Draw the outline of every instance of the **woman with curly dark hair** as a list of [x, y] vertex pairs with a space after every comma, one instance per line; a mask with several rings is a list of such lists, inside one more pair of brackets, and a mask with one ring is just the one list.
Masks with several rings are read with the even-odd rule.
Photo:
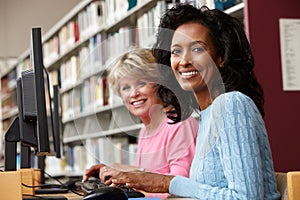
[[[154, 47], [154, 54], [159, 64], [163, 80], [169, 82], [174, 76], [183, 90], [192, 92], [198, 103], [197, 107], [201, 109], [198, 135], [195, 154], [188, 178], [180, 176], [172, 176], [149, 173], [118, 173], [112, 170], [101, 175], [101, 179], [110, 178], [106, 183], [122, 184], [151, 192], [168, 192], [175, 195], [200, 199], [226, 199], [230, 200], [237, 199], [279, 199], [280, 195], [276, 188], [276, 183], [271, 152], [267, 134], [263, 119], [264, 114], [263, 105], [263, 91], [253, 73], [254, 61], [250, 46], [242, 25], [238, 20], [216, 9], [212, 10], [205, 7], [199, 9], [187, 4], [179, 4], [170, 9], [162, 16], [157, 36], [157, 41]], [[181, 90], [174, 84], [169, 84], [176, 90]], [[173, 72], [169, 72], [170, 67]]]

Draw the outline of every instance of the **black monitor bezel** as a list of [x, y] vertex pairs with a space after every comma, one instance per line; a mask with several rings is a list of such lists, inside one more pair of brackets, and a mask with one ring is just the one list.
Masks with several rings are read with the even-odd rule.
[[[45, 95], [46, 95], [45, 90], [47, 88], [50, 93], [49, 80], [48, 75], [46, 80], [45, 79], [45, 72], [47, 76], [47, 73], [44, 68], [43, 62], [42, 39], [41, 28], [32, 28], [31, 41], [30, 56], [30, 60], [32, 68], [34, 72], [35, 81], [34, 88], [36, 96], [37, 122], [37, 138], [38, 142], [37, 155], [41, 156], [50, 154], [50, 145], [48, 128], [47, 111]], [[50, 113], [52, 114], [52, 106], [50, 101]], [[48, 88], [45, 87], [45, 81], [48, 82]], [[52, 122], [52, 115], [51, 119]]]

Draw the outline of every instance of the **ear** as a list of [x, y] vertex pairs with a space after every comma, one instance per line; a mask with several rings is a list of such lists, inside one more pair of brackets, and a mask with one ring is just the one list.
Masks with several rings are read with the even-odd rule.
[[219, 68], [223, 68], [224, 66], [224, 59], [222, 57], [218, 57], [217, 60], [217, 65]]

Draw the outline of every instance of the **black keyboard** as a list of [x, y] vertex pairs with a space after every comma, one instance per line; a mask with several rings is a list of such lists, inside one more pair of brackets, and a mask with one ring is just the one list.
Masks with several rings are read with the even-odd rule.
[[[81, 187], [81, 190], [87, 194], [93, 193], [95, 191], [102, 188], [103, 187], [111, 187], [107, 185], [106, 185], [99, 179], [94, 178], [89, 180], [85, 182], [78, 182], [75, 184], [79, 187]], [[141, 197], [145, 197], [143, 193], [136, 191], [135, 189], [129, 188], [125, 185], [120, 186], [118, 188], [122, 190], [127, 194], [128, 198], [134, 198]]]
[[68, 193], [69, 189], [65, 188], [44, 188], [40, 189], [35, 189], [35, 193], [38, 194], [61, 194]]

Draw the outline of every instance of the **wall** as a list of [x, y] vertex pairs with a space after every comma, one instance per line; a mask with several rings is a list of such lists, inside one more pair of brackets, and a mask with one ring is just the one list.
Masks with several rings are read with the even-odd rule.
[[77, 4], [81, 1], [79, 0], [69, 0], [65, 1], [57, 0], [0, 0], [0, 58], [11, 57], [17, 57], [27, 49], [29, 48], [30, 40], [30, 31], [33, 26], [41, 26], [43, 30], [43, 33], [45, 33]]
[[256, 74], [263, 87], [265, 94], [265, 110], [266, 114], [265, 119], [266, 125], [268, 132], [272, 150], [275, 170], [279, 171], [300, 170], [300, 159], [299, 161], [300, 149], [300, 91], [290, 92], [283, 91], [282, 82], [280, 45], [279, 32], [279, 18], [300, 18], [300, 0], [294, 0], [277, 1], [272, 0], [245, 0], [247, 9], [246, 16], [250, 42], [252, 47], [256, 65]]

